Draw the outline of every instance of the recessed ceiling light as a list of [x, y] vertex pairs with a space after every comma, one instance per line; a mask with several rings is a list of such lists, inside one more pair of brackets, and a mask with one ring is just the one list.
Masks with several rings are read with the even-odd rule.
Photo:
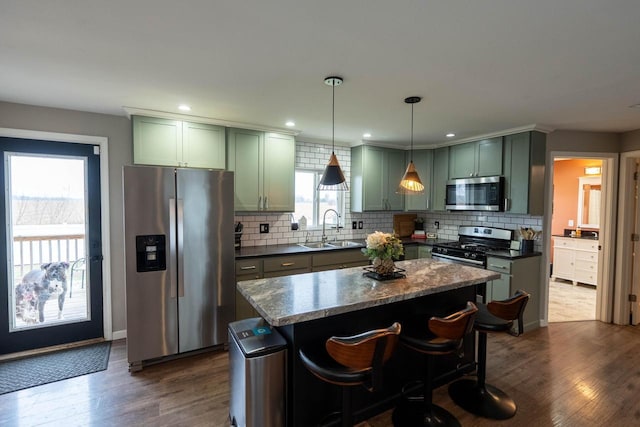
[[455, 136], [455, 134], [453, 133], [449, 133], [445, 135], [447, 136], [445, 137], [451, 138]]
[[291, 127], [295, 126], [295, 122], [291, 121], [287, 121], [285, 124], [286, 126]]
[[371, 133], [364, 133], [363, 136], [365, 138], [370, 138], [372, 136]]
[[185, 104], [182, 104], [178, 106], [178, 109], [182, 111], [191, 111], [191, 107]]

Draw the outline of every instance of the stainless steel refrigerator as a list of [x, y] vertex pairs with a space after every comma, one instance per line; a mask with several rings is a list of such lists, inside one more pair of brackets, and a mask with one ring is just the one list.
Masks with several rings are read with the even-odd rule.
[[235, 319], [234, 189], [232, 172], [160, 167], [124, 166], [123, 172], [127, 331], [127, 349], [130, 371], [141, 370], [145, 361], [227, 343], [227, 324]]

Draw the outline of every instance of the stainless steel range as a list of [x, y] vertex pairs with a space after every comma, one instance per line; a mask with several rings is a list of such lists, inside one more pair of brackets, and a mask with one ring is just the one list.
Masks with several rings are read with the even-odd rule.
[[470, 265], [482, 268], [486, 267], [487, 252], [502, 250], [509, 250], [513, 234], [513, 230], [489, 227], [471, 226], [459, 226], [458, 241], [434, 245], [432, 252], [432, 257], [436, 260]]

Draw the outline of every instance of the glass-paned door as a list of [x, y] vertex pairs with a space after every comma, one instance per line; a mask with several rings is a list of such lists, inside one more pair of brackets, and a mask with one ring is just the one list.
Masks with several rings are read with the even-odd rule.
[[2, 275], [7, 286], [1, 290], [0, 329], [1, 354], [49, 346], [103, 336], [102, 323], [102, 283], [100, 227], [99, 149], [91, 145], [6, 138], [0, 138], [3, 164], [1, 177], [4, 191], [0, 213], [3, 217], [2, 244], [0, 251], [3, 256]]

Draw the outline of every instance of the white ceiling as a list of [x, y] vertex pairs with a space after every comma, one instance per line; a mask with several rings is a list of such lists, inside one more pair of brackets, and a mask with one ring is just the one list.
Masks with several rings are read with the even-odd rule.
[[164, 0], [1, 0], [0, 5], [0, 100], [120, 115], [126, 115], [123, 106], [174, 112], [180, 102], [192, 105], [191, 115], [283, 128], [286, 120], [295, 120], [300, 140], [331, 140], [331, 88], [322, 82], [327, 75], [343, 76], [344, 84], [336, 88], [336, 142], [358, 143], [366, 130], [377, 143], [407, 145], [410, 137], [410, 107], [402, 102], [406, 96], [423, 96], [423, 101], [415, 106], [415, 146], [441, 145], [449, 131], [461, 139], [534, 124], [556, 129], [619, 132], [640, 129], [640, 108], [629, 108], [640, 101], [640, 0], [401, 0], [228, 0], [174, 1]]

